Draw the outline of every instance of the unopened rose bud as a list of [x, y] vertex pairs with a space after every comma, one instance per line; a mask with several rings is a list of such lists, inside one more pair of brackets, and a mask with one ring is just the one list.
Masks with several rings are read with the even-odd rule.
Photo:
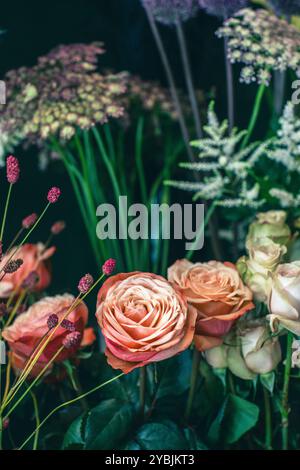
[[261, 213], [257, 214], [257, 220], [252, 223], [249, 228], [247, 239], [247, 245], [258, 242], [261, 238], [268, 238], [272, 240], [272, 241], [281, 245], [287, 245], [291, 239], [291, 231], [289, 227], [286, 223], [287, 215], [285, 211], [268, 211], [270, 212]]

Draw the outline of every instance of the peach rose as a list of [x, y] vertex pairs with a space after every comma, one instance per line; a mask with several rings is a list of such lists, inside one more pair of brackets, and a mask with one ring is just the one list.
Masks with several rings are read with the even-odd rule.
[[[38, 280], [33, 289], [35, 291], [40, 291], [46, 288], [50, 284], [51, 278], [51, 273], [48, 260], [54, 253], [56, 249], [55, 247], [51, 247], [45, 250], [45, 246], [41, 243], [36, 244], [26, 244], [21, 247], [15, 255], [14, 259], [19, 258], [23, 260], [23, 263], [19, 269], [15, 272], [10, 274], [6, 274], [4, 278], [0, 283], [0, 297], [9, 297], [12, 292], [18, 293], [22, 289], [22, 284], [29, 274], [34, 271], [38, 274]], [[15, 246], [4, 256], [0, 264], [0, 269], [2, 269], [7, 263], [11, 255], [16, 249]]]
[[235, 266], [230, 263], [223, 263], [215, 261], [211, 261], [207, 263], [192, 263], [184, 259], [175, 262], [168, 270], [168, 278], [170, 282], [176, 285], [181, 289], [189, 304], [196, 308], [198, 314], [194, 340], [196, 348], [203, 351], [222, 344], [222, 337], [228, 334], [235, 321], [249, 310], [255, 307], [252, 301], [252, 294], [249, 288], [244, 285]]
[[96, 316], [106, 342], [106, 354], [109, 364], [114, 368], [127, 373], [138, 367], [169, 358], [188, 348], [193, 339], [197, 312], [193, 307], [189, 308], [185, 299], [179, 290], [162, 277], [151, 273], [134, 272], [120, 274], [110, 277], [103, 285], [99, 292], [98, 297]]
[[[48, 329], [47, 321], [50, 315], [54, 313], [60, 318], [64, 315], [75, 299], [72, 295], [66, 294], [53, 297], [46, 297], [35, 303], [24, 313], [17, 317], [13, 324], [3, 330], [3, 338], [8, 342], [11, 353], [12, 364], [16, 370], [22, 370], [27, 360], [35, 347], [43, 336], [47, 333]], [[61, 346], [63, 340], [70, 332], [60, 326], [55, 332], [49, 343], [38, 360], [30, 375], [36, 376], [50, 360]], [[81, 302], [76, 309], [69, 314], [67, 318], [74, 323], [75, 329], [83, 335], [85, 326], [88, 319], [88, 311], [85, 304]], [[72, 349], [64, 349], [56, 359], [55, 363], [61, 362], [73, 355], [76, 350]]]

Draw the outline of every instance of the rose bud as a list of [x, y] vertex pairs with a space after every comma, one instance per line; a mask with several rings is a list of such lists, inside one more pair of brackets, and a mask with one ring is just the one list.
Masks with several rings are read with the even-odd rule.
[[285, 328], [297, 335], [300, 335], [300, 261], [293, 261], [295, 262], [279, 265], [272, 277], [272, 286], [268, 302], [268, 306], [270, 314], [268, 317], [270, 321], [271, 329], [275, 332], [279, 329]]
[[261, 239], [269, 238], [275, 243], [282, 245], [288, 245], [291, 239], [291, 231], [289, 227], [286, 223], [287, 215], [285, 211], [271, 211], [263, 213], [257, 213], [257, 220], [252, 223], [249, 228], [246, 244], [247, 246], [251, 246], [253, 243], [257, 243]]
[[106, 280], [98, 293], [97, 308], [96, 316], [106, 343], [106, 354], [109, 364], [115, 369], [121, 369], [124, 373], [128, 373], [134, 369], [155, 362], [161, 361], [171, 357], [188, 348], [193, 340], [197, 312], [194, 307], [189, 307], [183, 295], [177, 287], [173, 287], [167, 280], [160, 276], [150, 273], [135, 272], [119, 274], [111, 277]]
[[249, 288], [244, 285], [235, 266], [230, 263], [223, 263], [215, 261], [211, 261], [207, 263], [192, 263], [184, 259], [175, 262], [168, 270], [168, 278], [171, 283], [178, 286], [185, 296], [189, 304], [197, 309], [197, 318], [194, 342], [197, 349], [203, 351], [218, 345], [222, 344], [223, 338], [230, 331], [237, 319], [244, 315], [246, 312], [254, 308], [252, 301], [252, 294]]

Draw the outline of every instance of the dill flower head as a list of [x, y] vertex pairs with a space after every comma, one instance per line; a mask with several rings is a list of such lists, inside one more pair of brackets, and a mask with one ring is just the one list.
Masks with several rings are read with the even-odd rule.
[[200, 8], [204, 9], [208, 14], [220, 17], [227, 18], [235, 13], [242, 8], [246, 7], [248, 3], [248, 0], [198, 0]]
[[286, 21], [287, 20], [281, 19], [267, 11], [262, 9], [254, 11], [250, 9], [245, 9], [240, 11], [233, 17], [227, 20], [221, 28], [217, 31], [217, 36], [228, 38], [228, 57], [232, 63], [242, 63], [244, 66], [241, 72], [240, 81], [247, 83], [256, 82], [268, 85], [271, 79], [272, 70], [278, 70], [283, 71], [289, 68], [298, 71], [300, 64], [300, 31]]
[[142, 0], [142, 4], [151, 11], [153, 15], [157, 21], [167, 25], [173, 25], [177, 20], [181, 21], [185, 21], [189, 19], [197, 14], [198, 6], [196, 0]]
[[269, 0], [270, 4], [278, 15], [298, 15], [300, 12], [300, 0]]

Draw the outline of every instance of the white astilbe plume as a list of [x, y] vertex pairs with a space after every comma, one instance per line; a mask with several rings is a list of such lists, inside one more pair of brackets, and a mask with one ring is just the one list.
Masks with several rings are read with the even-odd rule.
[[269, 191], [270, 195], [278, 200], [282, 208], [294, 208], [299, 207], [300, 203], [300, 194], [296, 196], [289, 192], [285, 190], [277, 188], [273, 188]]
[[212, 104], [211, 103], [208, 113], [208, 124], [203, 128], [208, 137], [191, 143], [191, 145], [199, 150], [199, 162], [191, 163], [181, 163], [180, 167], [190, 170], [194, 172], [199, 172], [202, 177], [200, 183], [193, 183], [181, 181], [165, 181], [165, 184], [176, 188], [195, 192], [194, 199], [217, 200], [216, 204], [228, 207], [247, 207], [256, 208], [261, 206], [265, 202], [259, 198], [259, 185], [250, 177], [250, 171], [259, 159], [264, 153], [269, 143], [267, 142], [260, 145], [254, 143], [244, 148], [241, 143], [247, 131], [239, 131], [235, 128], [229, 133], [228, 124], [226, 120], [220, 123], [217, 117]]
[[280, 127], [277, 133], [277, 138], [275, 139], [266, 153], [267, 157], [283, 165], [290, 172], [296, 172], [300, 174], [300, 121], [295, 114], [295, 110], [293, 105], [290, 101], [285, 107], [283, 114], [280, 120]]

